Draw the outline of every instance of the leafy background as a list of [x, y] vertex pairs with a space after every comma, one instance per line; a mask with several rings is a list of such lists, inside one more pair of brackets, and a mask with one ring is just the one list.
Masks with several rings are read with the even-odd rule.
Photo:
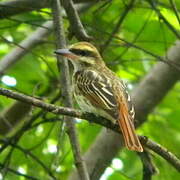
[[[124, 18], [123, 22], [110, 43], [102, 52], [104, 59], [109, 67], [120, 77], [129, 84], [130, 91], [137, 86], [139, 82], [149, 71], [153, 65], [157, 63], [158, 59], [148, 54], [142, 50], [128, 46], [123, 39], [151, 52], [152, 53], [159, 56], [166, 56], [167, 49], [175, 43], [177, 37], [157, 15], [157, 13], [152, 9], [147, 1], [136, 1], [133, 7]], [[46, 102], [50, 102], [58, 95], [61, 84], [58, 83], [59, 75], [56, 65], [56, 60], [53, 52], [55, 48], [54, 34], [53, 33], [31, 50], [15, 64], [6, 71], [5, 75], [15, 78], [17, 83], [15, 86], [10, 86], [3, 82], [3, 76], [1, 76], [0, 86], [41, 98]], [[25, 132], [19, 141], [18, 145], [41, 160], [46, 166], [59, 179], [66, 179], [74, 167], [71, 149], [62, 121], [43, 123], [44, 120], [63, 119], [63, 117], [50, 114], [35, 108], [26, 116], [26, 120], [30, 119], [40, 112], [40, 114], [34, 123], [36, 125]], [[174, 87], [157, 107], [153, 111], [148, 117], [148, 120], [138, 129], [138, 133], [147, 136], [166, 147], [172, 152], [179, 156], [180, 138], [179, 132], [180, 128], [179, 120], [180, 116], [180, 85], [178, 82]], [[81, 15], [81, 19], [89, 35], [94, 36], [94, 43], [100, 50], [110, 36], [118, 21], [121, 15], [129, 1], [124, 1], [115, 0], [111, 1], [99, 2]], [[0, 25], [0, 58], [2, 58], [11, 51], [14, 47], [46, 21], [52, 19], [51, 11], [49, 8], [45, 8], [40, 11], [33, 11], [2, 19]], [[105, 179], [110, 180], [120, 179], [125, 180], [133, 179], [137, 180], [142, 178], [142, 165], [136, 154], [125, 149], [117, 155], [101, 177], [101, 180]], [[20, 149], [9, 146], [0, 154], [0, 163], [6, 162], [8, 166], [17, 171], [34, 176], [40, 179], [49, 179], [48, 173], [36, 160], [25, 153]], [[83, 120], [77, 120], [77, 127], [82, 150], [86, 152], [96, 137], [101, 128], [99, 125], [91, 124]], [[152, 178], [155, 180], [168, 180], [172, 179], [177, 180], [180, 178], [179, 174], [172, 166], [156, 155], [152, 154], [153, 160], [160, 172]], [[162, 14], [176, 31], [180, 31], [180, 24], [170, 1], [166, 0], [156, 1], [156, 4]], [[24, 177], [16, 175], [4, 169], [0, 174], [0, 179], [25, 179]], [[0, 110], [2, 111], [10, 106], [15, 101], [1, 96], [0, 99]], [[180, 17], [180, 0], [174, 0], [175, 6]], [[65, 17], [64, 22], [66, 33], [68, 36], [68, 21]], [[62, 105], [60, 97], [54, 104]], [[70, 44], [77, 41], [74, 37], [68, 43]], [[14, 127], [16, 131], [19, 129]]]

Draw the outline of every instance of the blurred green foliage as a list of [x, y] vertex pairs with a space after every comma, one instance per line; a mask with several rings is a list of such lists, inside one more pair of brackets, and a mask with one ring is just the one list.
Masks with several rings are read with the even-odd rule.
[[[150, 7], [147, 1], [137, 1], [134, 6], [128, 13], [109, 45], [103, 50], [103, 56], [108, 66], [133, 87], [138, 85], [138, 83], [158, 60], [154, 57], [146, 53], [142, 50], [128, 46], [123, 39], [151, 52], [152, 53], [159, 56], [165, 56], [168, 48], [173, 45], [177, 37], [157, 15], [155, 11]], [[17, 84], [15, 87], [9, 87], [0, 80], [0, 87], [11, 88], [24, 93], [42, 98], [49, 103], [56, 96], [61, 86], [58, 82], [59, 74], [56, 65], [56, 59], [53, 53], [55, 46], [54, 35], [52, 34], [38, 46], [34, 48], [8, 70], [6, 75], [16, 78]], [[66, 179], [73, 168], [74, 168], [72, 154], [67, 135], [65, 134], [64, 123], [58, 122], [43, 123], [34, 127], [26, 131], [18, 143], [18, 145], [29, 151], [41, 160], [46, 167], [50, 169], [59, 179]], [[180, 84], [178, 83], [155, 109], [149, 116], [147, 122], [142, 125], [138, 130], [139, 134], [147, 136], [164, 146], [180, 157], [180, 136], [179, 132], [180, 128], [179, 120], [180, 116]], [[118, 21], [121, 15], [129, 1], [112, 0], [104, 6], [102, 6], [104, 2], [98, 3], [89, 10], [83, 13], [81, 17], [83, 24], [90, 35], [94, 37], [96, 46], [100, 48], [110, 36]], [[41, 13], [39, 11], [22, 14], [1, 20], [0, 29], [0, 36], [10, 40], [9, 44], [1, 39], [0, 48], [0, 58], [2, 58], [14, 48], [19, 43], [28, 36], [47, 20], [52, 19], [49, 9], [42, 9]], [[48, 179], [48, 173], [38, 162], [29, 155], [16, 148], [8, 147], [0, 156], [0, 162], [8, 161], [6, 159], [9, 153], [9, 167], [29, 175], [35, 176], [40, 179]], [[124, 150], [115, 157], [120, 159], [123, 165], [121, 169], [112, 168], [110, 164], [111, 171], [109, 175], [102, 177], [108, 180], [113, 180], [117, 179], [126, 180], [132, 179], [136, 180], [140, 180], [142, 175], [142, 165], [136, 153]], [[100, 126], [83, 121], [78, 120], [77, 126], [81, 145], [83, 152], [87, 151], [90, 146], [94, 141], [101, 128]], [[153, 154], [153, 159], [160, 172], [152, 178], [155, 180], [176, 180], [180, 179], [179, 173], [170, 165], [164, 160], [155, 154]], [[168, 0], [162, 0], [157, 2], [157, 6], [160, 11], [176, 31], [180, 31], [180, 26], [172, 6]], [[63, 120], [63, 117], [53, 115], [49, 113], [43, 113], [36, 119], [35, 124], [44, 120], [59, 118]], [[14, 101], [1, 96], [0, 99], [0, 111], [7, 107]], [[6, 174], [5, 179], [10, 180], [14, 179], [21, 180], [26, 179], [9, 172], [1, 171]], [[174, 0], [179, 15], [180, 17], [180, 0]], [[40, 110], [34, 109], [31, 113], [28, 118], [37, 114]], [[57, 145], [59, 148], [59, 154], [55, 152]], [[57, 105], [61, 105], [61, 99], [56, 102]], [[71, 43], [77, 41], [73, 39], [68, 41]], [[69, 24], [66, 18], [65, 25]]]

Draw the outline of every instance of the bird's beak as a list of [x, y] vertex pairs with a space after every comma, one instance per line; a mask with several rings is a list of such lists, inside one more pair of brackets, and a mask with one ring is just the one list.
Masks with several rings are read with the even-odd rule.
[[53, 52], [55, 53], [55, 54], [63, 56], [69, 59], [73, 59], [73, 60], [78, 58], [78, 56], [73, 53], [68, 49], [59, 49]]

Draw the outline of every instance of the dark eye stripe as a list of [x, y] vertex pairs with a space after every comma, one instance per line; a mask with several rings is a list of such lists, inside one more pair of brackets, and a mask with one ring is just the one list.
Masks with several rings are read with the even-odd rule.
[[93, 52], [88, 50], [74, 49], [73, 48], [69, 50], [71, 51], [71, 52], [77, 55], [89, 57], [95, 57], [94, 53]]

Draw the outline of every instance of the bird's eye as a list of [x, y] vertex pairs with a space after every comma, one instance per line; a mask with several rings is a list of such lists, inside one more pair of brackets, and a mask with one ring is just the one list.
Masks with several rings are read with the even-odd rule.
[[84, 56], [91, 56], [92, 52], [91, 54], [91, 51], [78, 49], [70, 49], [71, 52], [77, 55]]
[[82, 50], [78, 53], [80, 53], [80, 55], [84, 56], [88, 56], [90, 54], [89, 51]]

